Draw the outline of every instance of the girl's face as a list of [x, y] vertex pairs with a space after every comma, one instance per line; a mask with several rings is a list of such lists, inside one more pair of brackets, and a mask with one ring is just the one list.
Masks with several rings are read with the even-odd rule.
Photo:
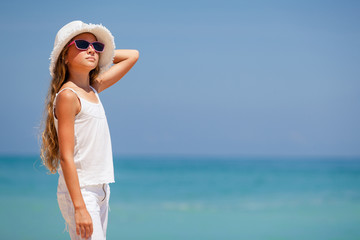
[[[73, 44], [68, 47], [68, 50], [66, 60], [67, 65], [69, 69], [84, 71], [86, 71], [85, 70], [89, 72], [94, 69], [95, 69], [98, 64], [99, 60], [99, 53], [97, 53], [94, 49], [92, 45], [91, 44], [87, 50], [80, 50], [76, 48], [75, 44]], [[89, 33], [83, 33], [78, 35], [72, 40], [85, 40], [91, 43], [97, 41], [96, 37], [93, 34]]]

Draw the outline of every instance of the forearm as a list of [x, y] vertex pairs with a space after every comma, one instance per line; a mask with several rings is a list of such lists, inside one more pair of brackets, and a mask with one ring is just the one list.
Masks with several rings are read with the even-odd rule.
[[115, 50], [115, 56], [113, 61], [114, 65], [111, 68], [101, 75], [94, 81], [92, 86], [98, 91], [96, 92], [101, 92], [107, 88], [111, 86], [121, 79], [134, 65], [137, 61], [139, 57], [139, 53], [137, 50], [123, 49], [117, 49], [119, 50]]
[[71, 159], [67, 159], [69, 160], [61, 160], [60, 164], [63, 172], [67, 188], [71, 197], [75, 210], [77, 209], [84, 208], [86, 207], [80, 190], [80, 186], [77, 172], [75, 164], [73, 160]]
[[123, 61], [128, 59], [132, 59], [131, 60], [135, 59], [137, 60], [139, 56], [139, 52], [137, 50], [129, 49], [117, 49], [116, 51], [115, 49], [115, 54], [113, 62], [115, 64]]

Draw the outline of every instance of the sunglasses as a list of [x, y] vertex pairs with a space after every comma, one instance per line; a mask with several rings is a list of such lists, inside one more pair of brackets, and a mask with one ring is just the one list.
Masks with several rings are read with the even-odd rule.
[[68, 47], [75, 43], [76, 48], [80, 50], [87, 50], [91, 44], [93, 47], [96, 52], [103, 52], [104, 50], [105, 45], [103, 43], [99, 42], [96, 41], [91, 43], [85, 40], [75, 40], [68, 44]]

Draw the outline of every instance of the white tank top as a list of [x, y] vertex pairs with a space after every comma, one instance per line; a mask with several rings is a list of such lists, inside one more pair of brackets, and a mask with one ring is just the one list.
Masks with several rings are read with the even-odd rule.
[[[54, 108], [55, 110], [56, 98], [59, 93], [66, 89], [73, 91], [79, 99], [81, 104], [81, 111], [75, 116], [74, 131], [74, 160], [77, 171], [80, 184], [80, 187], [99, 184], [114, 182], [114, 178], [113, 161], [111, 141], [109, 129], [104, 109], [99, 97], [95, 89], [91, 87], [95, 93], [99, 103], [93, 103], [81, 98], [72, 88], [65, 88], [57, 93], [54, 102]], [[60, 164], [58, 170], [60, 184], [65, 184], [65, 180]], [[54, 118], [56, 130], [58, 134], [58, 122], [54, 113]]]

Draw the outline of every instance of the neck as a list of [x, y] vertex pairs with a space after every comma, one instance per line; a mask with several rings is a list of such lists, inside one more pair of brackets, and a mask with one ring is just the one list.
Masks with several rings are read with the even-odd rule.
[[70, 81], [77, 85], [79, 87], [85, 89], [89, 89], [90, 82], [89, 79], [89, 72], [87, 71], [69, 71], [69, 74], [68, 81]]

